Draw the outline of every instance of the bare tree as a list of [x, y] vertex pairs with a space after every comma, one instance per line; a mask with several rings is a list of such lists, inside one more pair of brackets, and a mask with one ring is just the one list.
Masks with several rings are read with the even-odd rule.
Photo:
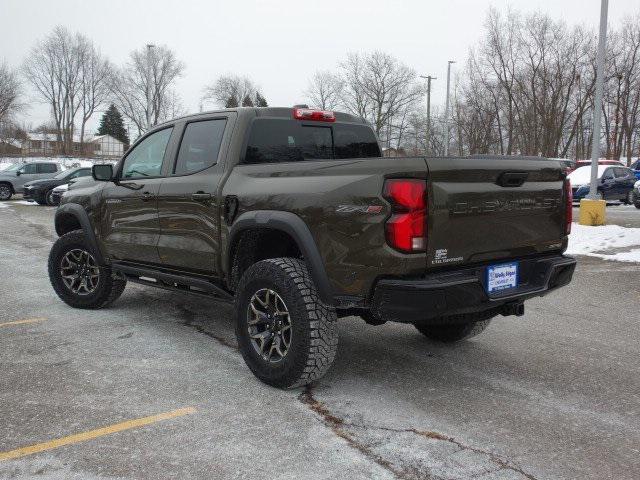
[[165, 46], [155, 46], [151, 48], [144, 47], [131, 53], [129, 62], [122, 68], [115, 71], [111, 76], [109, 84], [113, 100], [122, 114], [132, 121], [141, 134], [155, 125], [171, 117], [170, 115], [176, 110], [175, 106], [180, 104], [176, 93], [172, 88], [184, 69], [184, 64], [176, 56], [174, 52]]
[[50, 106], [53, 119], [57, 129], [57, 140], [63, 144], [62, 153], [71, 153], [76, 115], [82, 104], [82, 77], [81, 73], [86, 51], [91, 42], [85, 37], [79, 33], [73, 34], [63, 27], [57, 27], [45, 39], [36, 43], [25, 63], [23, 69], [25, 77], [34, 88], [38, 96]]
[[113, 69], [111, 65], [92, 44], [88, 44], [84, 50], [80, 73], [81, 77], [81, 117], [80, 140], [81, 150], [84, 151], [84, 141], [86, 125], [95, 112], [108, 98], [110, 94], [109, 85], [109, 80]]
[[347, 60], [341, 64], [344, 81], [343, 96], [343, 105], [350, 111], [369, 120], [377, 134], [380, 136], [391, 130], [395, 119], [404, 124], [410, 112], [422, 99], [424, 94], [423, 87], [417, 80], [416, 72], [386, 53], [376, 51], [372, 53], [363, 55], [353, 53], [348, 55]]
[[16, 73], [10, 69], [6, 63], [0, 63], [0, 123], [7, 122], [10, 118], [21, 106], [19, 102], [21, 91], [21, 85]]
[[308, 98], [309, 102], [313, 107], [320, 108], [324, 110], [330, 110], [338, 108], [341, 103], [341, 99], [344, 82], [339, 76], [328, 71], [317, 71], [309, 82], [308, 88], [303, 95]]
[[[205, 87], [201, 102], [212, 102], [219, 106], [228, 108], [247, 99], [255, 99], [260, 90], [255, 83], [247, 77], [233, 74], [228, 74], [220, 77], [213, 83]], [[230, 103], [232, 99], [236, 101]]]

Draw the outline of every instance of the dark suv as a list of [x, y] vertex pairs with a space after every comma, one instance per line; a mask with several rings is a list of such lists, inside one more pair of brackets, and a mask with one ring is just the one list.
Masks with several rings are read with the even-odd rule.
[[93, 166], [94, 184], [80, 186], [66, 193], [54, 219], [59, 238], [51, 249], [48, 270], [53, 287], [63, 301], [77, 308], [101, 308], [113, 302], [123, 291], [127, 281], [234, 301], [237, 342], [248, 367], [262, 381], [281, 388], [303, 385], [325, 374], [337, 352], [337, 318], [356, 314], [373, 326], [389, 321], [412, 323], [423, 335], [441, 342], [455, 342], [480, 333], [495, 315], [523, 315], [525, 299], [545, 294], [570, 282], [576, 261], [563, 255], [571, 223], [571, 189], [559, 161], [527, 157], [422, 158], [383, 158], [373, 130], [361, 119], [347, 114], [301, 108], [238, 108], [187, 116], [156, 127], [138, 140], [115, 168], [109, 165]]

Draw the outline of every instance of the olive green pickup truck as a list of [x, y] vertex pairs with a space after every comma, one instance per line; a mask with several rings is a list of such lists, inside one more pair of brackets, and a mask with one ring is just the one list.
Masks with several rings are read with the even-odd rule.
[[54, 219], [58, 237], [49, 256], [49, 276], [61, 300], [76, 308], [102, 308], [120, 297], [127, 281], [234, 301], [237, 342], [248, 367], [261, 381], [282, 388], [304, 385], [326, 374], [337, 350], [337, 318], [356, 315], [374, 326], [388, 321], [413, 323], [418, 331], [434, 341], [454, 342], [480, 333], [495, 315], [523, 315], [525, 299], [545, 294], [570, 282], [576, 261], [564, 255], [571, 223], [571, 188], [558, 161], [527, 157], [476, 156], [461, 158], [384, 158], [371, 126], [353, 115], [302, 108], [238, 108], [186, 116], [160, 125], [145, 133], [116, 165], [94, 165], [94, 182], [65, 193]]

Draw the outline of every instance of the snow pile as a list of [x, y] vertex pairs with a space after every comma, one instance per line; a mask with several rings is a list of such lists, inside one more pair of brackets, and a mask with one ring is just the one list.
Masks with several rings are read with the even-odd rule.
[[607, 260], [612, 260], [624, 262], [640, 262], [640, 228], [627, 228], [614, 225], [608, 225], [595, 227], [589, 226], [583, 226], [573, 222], [567, 253], [573, 255], [585, 255], [592, 256]]

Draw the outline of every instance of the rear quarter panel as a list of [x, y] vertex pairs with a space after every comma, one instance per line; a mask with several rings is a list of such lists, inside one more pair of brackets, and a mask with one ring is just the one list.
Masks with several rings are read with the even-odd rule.
[[[245, 212], [256, 210], [275, 210], [291, 212], [299, 216], [310, 229], [323, 260], [334, 294], [360, 296], [368, 295], [376, 278], [383, 273], [388, 276], [423, 274], [425, 267], [425, 254], [400, 254], [386, 244], [384, 222], [390, 214], [390, 205], [381, 197], [385, 177], [426, 178], [426, 161], [422, 158], [367, 158], [359, 159], [311, 161], [252, 165], [239, 165], [234, 168], [223, 189], [223, 195], [236, 195], [239, 200], [238, 216]], [[229, 227], [223, 226], [223, 251], [227, 251]], [[363, 212], [359, 207], [378, 206], [382, 209], [376, 213]]]

